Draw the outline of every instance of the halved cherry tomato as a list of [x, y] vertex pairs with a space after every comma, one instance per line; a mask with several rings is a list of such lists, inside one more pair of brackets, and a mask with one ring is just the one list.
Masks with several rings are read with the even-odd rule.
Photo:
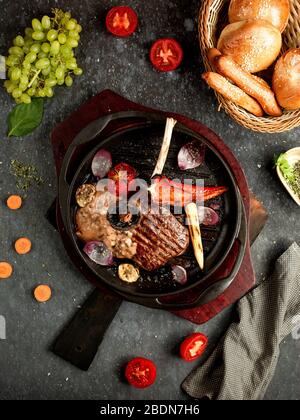
[[133, 386], [137, 388], [146, 388], [150, 386], [155, 382], [156, 378], [156, 367], [154, 363], [150, 360], [143, 358], [135, 358], [128, 363], [125, 370], [125, 376], [128, 382]]
[[164, 72], [168, 72], [177, 69], [180, 65], [183, 59], [183, 51], [181, 46], [175, 39], [168, 38], [162, 39], [156, 41], [153, 45], [150, 52], [150, 58], [153, 65], [157, 70]]
[[124, 163], [120, 163], [110, 170], [107, 177], [115, 182], [116, 192], [117, 196], [124, 195], [128, 190], [129, 184], [135, 179], [137, 175], [136, 171], [131, 165]]
[[138, 17], [135, 11], [131, 7], [125, 6], [119, 6], [111, 9], [108, 13], [106, 19], [106, 24], [107, 30], [116, 36], [123, 37], [128, 37], [134, 33], [138, 25]]
[[186, 361], [190, 362], [195, 360], [199, 358], [204, 352], [206, 348], [208, 343], [208, 338], [203, 334], [199, 333], [195, 333], [188, 337], [181, 343], [180, 350], [181, 357]]

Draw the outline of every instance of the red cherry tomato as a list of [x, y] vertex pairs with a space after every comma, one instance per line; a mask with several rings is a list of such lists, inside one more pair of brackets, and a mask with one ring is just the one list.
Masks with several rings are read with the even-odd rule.
[[208, 338], [203, 334], [199, 333], [195, 333], [185, 339], [181, 344], [180, 349], [180, 354], [183, 359], [190, 362], [195, 360], [199, 358], [204, 352], [206, 348], [208, 343]]
[[124, 163], [120, 163], [110, 170], [108, 174], [108, 178], [114, 181], [116, 190], [117, 197], [124, 194], [127, 193], [130, 183], [135, 179], [137, 175], [136, 171], [131, 165]]
[[135, 11], [131, 7], [125, 6], [119, 6], [111, 9], [108, 13], [106, 19], [106, 24], [107, 30], [116, 36], [121, 37], [128, 37], [134, 33], [138, 25], [138, 17]]
[[146, 388], [150, 386], [155, 382], [156, 378], [156, 367], [154, 363], [150, 360], [142, 358], [135, 358], [128, 363], [125, 370], [125, 376], [128, 382], [133, 386], [137, 388]]
[[150, 52], [150, 58], [153, 65], [157, 70], [164, 72], [168, 72], [177, 69], [180, 65], [183, 59], [183, 51], [181, 46], [176, 40], [167, 38], [165, 39], [161, 39], [156, 41], [153, 45]]

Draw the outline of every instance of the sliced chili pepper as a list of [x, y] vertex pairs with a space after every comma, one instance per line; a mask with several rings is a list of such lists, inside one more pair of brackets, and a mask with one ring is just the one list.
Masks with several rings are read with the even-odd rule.
[[190, 362], [195, 360], [199, 358], [204, 352], [206, 350], [208, 343], [208, 338], [203, 334], [199, 333], [195, 333], [185, 339], [181, 344], [180, 349], [180, 354], [182, 358], [186, 361]]
[[119, 6], [111, 9], [108, 13], [106, 19], [106, 24], [107, 30], [116, 36], [123, 37], [128, 37], [134, 33], [138, 25], [138, 17], [135, 11], [131, 7], [125, 6]]
[[129, 184], [135, 179], [137, 175], [136, 171], [131, 165], [124, 163], [120, 163], [110, 170], [108, 174], [108, 178], [114, 181], [117, 195], [118, 196], [125, 194], [128, 190]]
[[185, 184], [178, 182], [172, 181], [165, 177], [159, 177], [154, 180], [153, 185], [151, 188], [152, 197], [154, 202], [164, 205], [169, 205], [179, 207], [184, 207], [192, 202], [207, 201], [214, 198], [219, 196], [228, 191], [228, 187], [223, 186], [219, 187], [200, 187], [196, 185]]
[[153, 65], [157, 70], [164, 72], [168, 72], [177, 69], [180, 65], [183, 59], [183, 51], [181, 46], [176, 40], [169, 38], [160, 39], [155, 42], [152, 47], [150, 53], [150, 58]]
[[155, 382], [156, 378], [156, 367], [154, 363], [150, 360], [143, 358], [135, 358], [128, 363], [125, 370], [125, 376], [128, 382], [133, 386], [137, 388], [146, 388], [150, 386]]

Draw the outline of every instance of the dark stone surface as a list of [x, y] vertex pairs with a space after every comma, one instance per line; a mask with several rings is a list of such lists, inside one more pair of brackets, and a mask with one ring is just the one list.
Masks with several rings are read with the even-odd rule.
[[[267, 227], [253, 248], [253, 258], [258, 279], [262, 279], [270, 272], [275, 258], [295, 240], [300, 242], [299, 209], [289, 198], [279, 183], [272, 169], [273, 155], [299, 145], [300, 129], [277, 135], [264, 135], [250, 132], [237, 125], [222, 112], [218, 112], [218, 106], [214, 96], [200, 80], [202, 65], [199, 53], [196, 18], [199, 6], [199, 0], [173, 0], [163, 2], [156, 0], [126, 2], [137, 10], [140, 18], [140, 29], [131, 39], [115, 39], [106, 33], [103, 26], [103, 18], [107, 9], [119, 2], [107, 0], [56, 1], [44, 0], [18, 1], [0, 0], [0, 53], [5, 55], [12, 39], [18, 30], [25, 27], [33, 17], [39, 16], [58, 6], [71, 10], [85, 27], [77, 58], [86, 72], [70, 89], [58, 88], [54, 99], [46, 101], [44, 122], [32, 135], [22, 139], [6, 139], [6, 117], [14, 103], [4, 90], [0, 88], [0, 218], [0, 260], [10, 260], [15, 266], [14, 277], [0, 283], [0, 314], [5, 316], [7, 324], [7, 339], [0, 342], [0, 398], [39, 399], [51, 398], [92, 399], [171, 399], [184, 398], [179, 385], [194, 366], [182, 363], [176, 355], [175, 348], [181, 337], [197, 329], [210, 334], [212, 346], [221, 334], [230, 317], [230, 309], [200, 329], [170, 314], [124, 303], [113, 323], [89, 372], [81, 372], [53, 355], [48, 349], [62, 327], [90, 292], [91, 288], [69, 263], [57, 233], [45, 220], [44, 215], [56, 194], [56, 180], [49, 136], [54, 126], [95, 93], [108, 88], [144, 104], [166, 110], [182, 113], [201, 121], [216, 131], [234, 151], [245, 169], [251, 188], [269, 210], [270, 219]], [[270, 399], [299, 399], [300, 342], [289, 338], [283, 345], [277, 372], [266, 397]], [[10, 159], [18, 159], [36, 165], [46, 180], [44, 187], [32, 191], [22, 210], [13, 215], [6, 207], [4, 201], [8, 194], [15, 193], [14, 179], [9, 173]], [[148, 51], [152, 41], [161, 36], [176, 36], [185, 47], [186, 57], [181, 70], [172, 74], [160, 74], [153, 70], [148, 59]], [[156, 361], [159, 371], [158, 382], [150, 389], [142, 392], [132, 389], [119, 379], [123, 362], [136, 355], [146, 356]], [[45, 305], [37, 305], [32, 298], [32, 290], [37, 283], [49, 283], [53, 289], [53, 299]], [[23, 235], [29, 236], [33, 241], [33, 252], [27, 256], [16, 256], [11, 246], [14, 239]]]

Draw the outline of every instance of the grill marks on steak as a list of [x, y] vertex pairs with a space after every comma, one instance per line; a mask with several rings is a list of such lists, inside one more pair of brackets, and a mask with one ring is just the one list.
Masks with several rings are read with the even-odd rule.
[[132, 239], [137, 245], [137, 252], [133, 259], [137, 263], [148, 271], [152, 271], [159, 268], [167, 263], [171, 259], [183, 254], [186, 250], [189, 244], [189, 235], [188, 231], [171, 213], [165, 214], [156, 214], [148, 213], [147, 215], [143, 215], [138, 225], [133, 228], [132, 233], [133, 234]]
[[106, 197], [103, 193], [97, 192], [94, 200], [85, 207], [78, 210], [76, 216], [77, 236], [85, 242], [94, 241], [102, 241], [113, 253], [115, 257], [122, 259], [131, 259], [148, 271], [153, 271], [165, 265], [169, 260], [181, 255], [185, 252], [189, 244], [189, 233], [187, 228], [177, 220], [173, 214], [161, 208], [157, 209], [153, 214], [151, 210], [146, 214], [142, 214], [138, 224], [125, 231], [121, 231], [113, 227], [108, 220], [107, 215], [109, 204], [109, 196]]

